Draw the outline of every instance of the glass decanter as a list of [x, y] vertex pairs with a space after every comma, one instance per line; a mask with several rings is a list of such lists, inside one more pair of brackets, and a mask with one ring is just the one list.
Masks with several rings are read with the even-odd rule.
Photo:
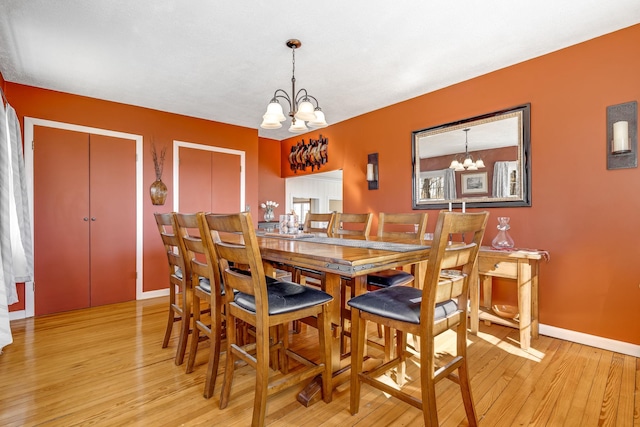
[[499, 249], [510, 249], [514, 247], [514, 240], [510, 236], [508, 232], [510, 228], [509, 222], [511, 217], [498, 217], [498, 226], [497, 224], [498, 233], [492, 242], [492, 247]]

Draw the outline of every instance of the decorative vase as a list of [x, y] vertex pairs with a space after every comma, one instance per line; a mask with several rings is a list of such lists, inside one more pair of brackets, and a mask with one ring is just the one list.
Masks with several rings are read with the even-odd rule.
[[266, 209], [264, 215], [264, 220], [268, 222], [273, 221], [275, 217], [274, 213], [272, 209]]
[[167, 186], [159, 179], [151, 183], [150, 190], [150, 194], [151, 200], [153, 205], [164, 205], [167, 195]]
[[508, 232], [510, 228], [509, 222], [511, 217], [498, 217], [498, 224], [497, 229], [499, 230], [498, 233], [492, 242], [492, 247], [499, 249], [510, 249], [514, 247], [514, 240], [510, 236]]

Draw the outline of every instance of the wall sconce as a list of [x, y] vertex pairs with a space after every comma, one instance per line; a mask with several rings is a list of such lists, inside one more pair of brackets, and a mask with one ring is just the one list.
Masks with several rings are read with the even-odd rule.
[[610, 106], [607, 107], [607, 169], [637, 168], [637, 101], [632, 101], [627, 103]]
[[378, 153], [374, 153], [372, 154], [368, 154], [367, 174], [366, 176], [368, 183], [368, 189], [373, 190], [378, 189]]

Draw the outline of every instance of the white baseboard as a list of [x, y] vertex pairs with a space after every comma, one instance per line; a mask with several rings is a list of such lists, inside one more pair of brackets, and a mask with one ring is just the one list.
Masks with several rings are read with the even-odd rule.
[[539, 324], [539, 334], [568, 341], [590, 346], [636, 357], [640, 357], [640, 345], [619, 341], [597, 336], [560, 328], [548, 325]]
[[141, 300], [165, 296], [169, 295], [169, 289], [167, 288], [165, 289], [151, 291], [147, 291], [143, 292], [142, 293], [137, 300]]
[[22, 319], [26, 318], [26, 310], [22, 309], [24, 310], [10, 311], [9, 314], [9, 319], [10, 321], [15, 320]]

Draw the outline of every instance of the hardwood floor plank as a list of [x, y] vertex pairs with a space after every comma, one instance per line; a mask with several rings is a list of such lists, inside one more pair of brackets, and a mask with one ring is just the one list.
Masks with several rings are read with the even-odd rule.
[[[222, 354], [215, 393], [210, 400], [202, 397], [208, 358], [209, 343], [200, 343], [194, 372], [185, 375], [183, 366], [174, 365], [177, 331], [166, 349], [161, 348], [166, 318], [166, 298], [160, 298], [94, 308], [11, 322], [14, 341], [0, 356], [0, 425], [5, 426], [175, 426], [247, 426], [251, 421], [255, 383], [254, 371], [248, 365], [237, 368], [228, 408], [219, 410], [219, 397], [226, 355]], [[471, 385], [481, 426], [511, 426], [517, 424], [583, 426], [612, 425], [640, 427], [640, 361], [635, 358], [541, 336], [527, 352], [519, 349], [517, 330], [496, 325], [482, 326], [478, 336], [469, 336], [469, 349]], [[265, 424], [269, 426], [410, 426], [422, 424], [422, 412], [363, 384], [360, 412], [352, 417], [349, 410], [349, 383], [337, 387], [330, 405], [321, 401], [307, 408], [296, 402], [296, 393], [302, 386], [284, 390], [269, 397]], [[444, 380], [437, 387], [438, 411], [442, 426], [467, 425], [458, 386]], [[304, 327], [300, 334], [291, 335], [291, 345], [304, 351], [308, 358], [316, 358], [315, 329]], [[408, 382], [403, 389], [419, 397], [419, 358], [413, 357], [407, 363]], [[444, 356], [454, 343], [445, 339], [438, 347]], [[372, 357], [380, 357], [372, 350]]]

